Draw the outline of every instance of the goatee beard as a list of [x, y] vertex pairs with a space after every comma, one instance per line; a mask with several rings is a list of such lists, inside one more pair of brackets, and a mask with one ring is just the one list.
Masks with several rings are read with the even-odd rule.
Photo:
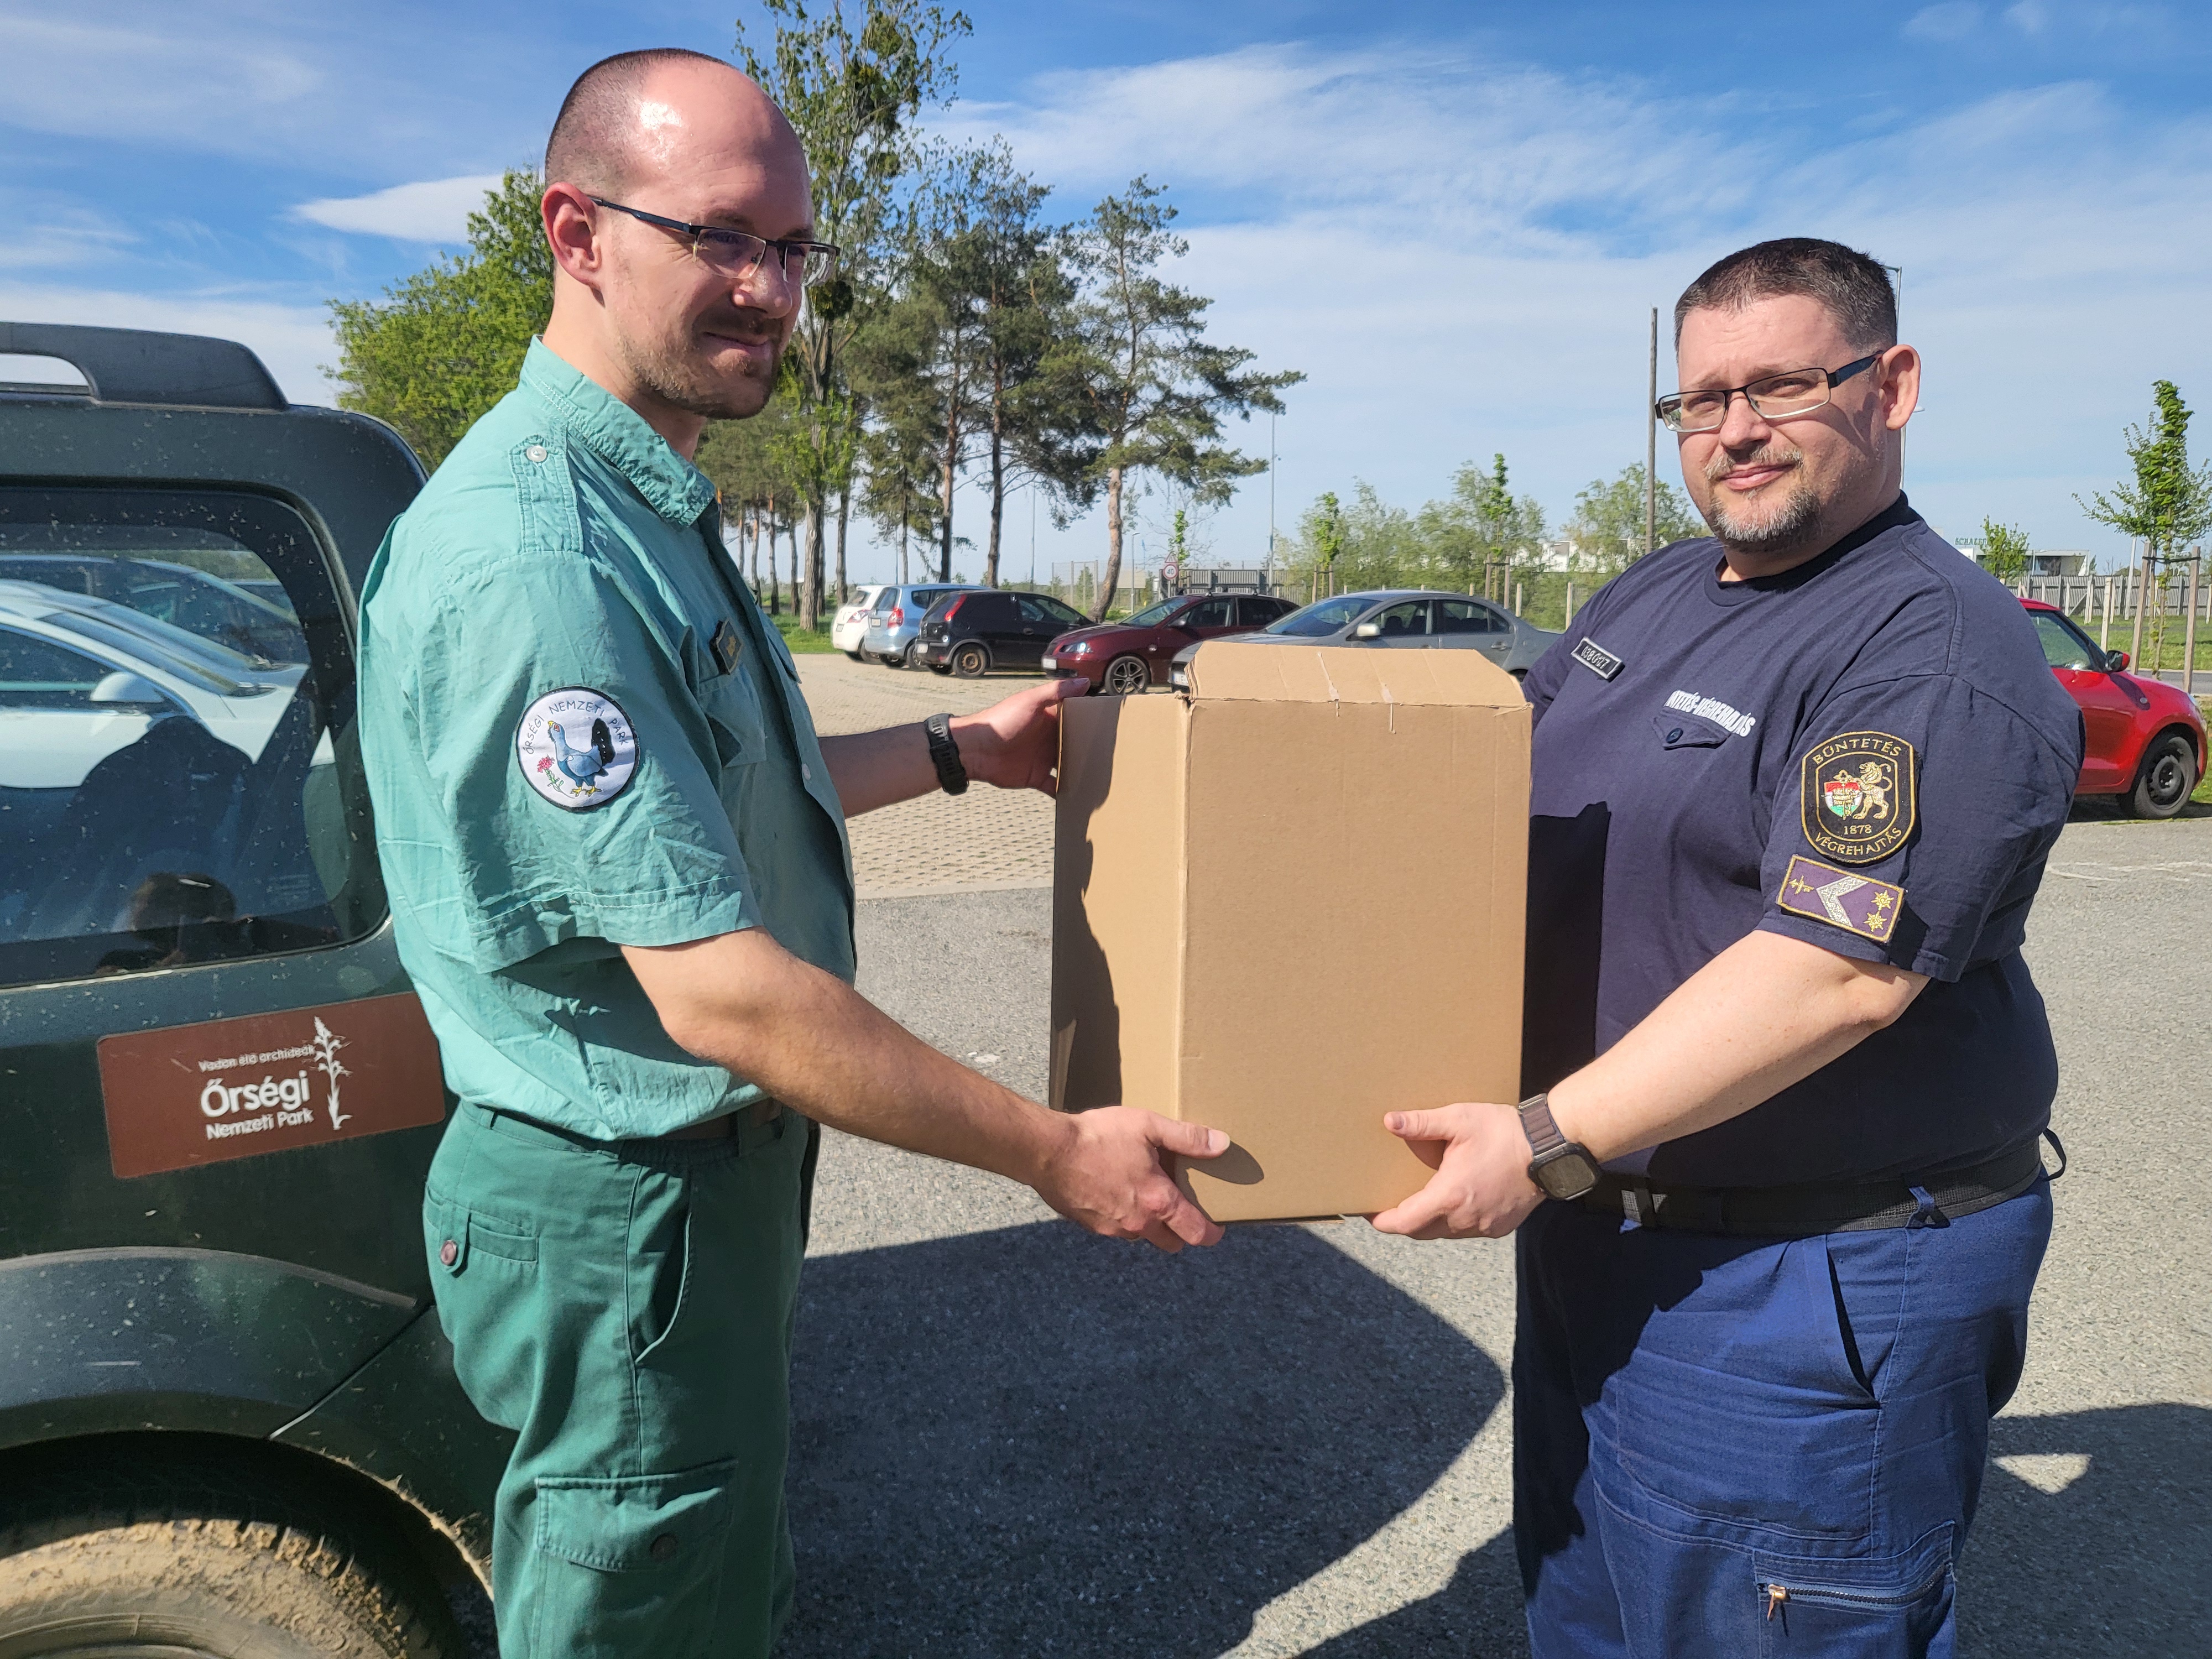
[[631, 374], [657, 398], [672, 407], [709, 419], [744, 419], [759, 413], [772, 396], [782, 356], [780, 348], [766, 374], [757, 380], [749, 377], [736, 388], [703, 371], [678, 349], [633, 349], [628, 353]]
[[[1816, 529], [1821, 509], [1818, 496], [1801, 473], [1790, 481], [1787, 496], [1758, 521], [1748, 521], [1732, 515], [1723, 503], [1717, 478], [1744, 462], [1717, 456], [1707, 473], [1714, 485], [1709, 505], [1700, 511], [1723, 548], [1754, 556], [1769, 556], [1793, 550]], [[1751, 462], [1796, 461], [1798, 457], [1761, 454], [1748, 459]]]

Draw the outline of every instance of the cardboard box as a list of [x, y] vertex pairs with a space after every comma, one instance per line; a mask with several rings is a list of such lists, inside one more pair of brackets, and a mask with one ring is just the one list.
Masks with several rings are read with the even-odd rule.
[[1056, 825], [1051, 1097], [1062, 1110], [1123, 1102], [1226, 1130], [1235, 1145], [1218, 1160], [1190, 1163], [1178, 1179], [1218, 1220], [1261, 1220], [1374, 1212], [1419, 1190], [1431, 1171], [1380, 1122], [1386, 1110], [1518, 1097], [1531, 717], [1516, 681], [1474, 651], [1206, 644], [1192, 659], [1187, 695], [1085, 698], [1064, 704]]

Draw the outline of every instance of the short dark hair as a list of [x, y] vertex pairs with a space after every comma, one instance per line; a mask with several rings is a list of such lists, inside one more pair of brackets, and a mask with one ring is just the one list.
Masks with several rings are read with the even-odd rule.
[[1685, 289], [1674, 307], [1674, 326], [1677, 346], [1686, 315], [1698, 308], [1741, 309], [1761, 299], [1799, 295], [1818, 301], [1829, 311], [1855, 349], [1886, 349], [1898, 343], [1896, 297], [1886, 269], [1869, 255], [1830, 240], [1810, 238], [1787, 238], [1765, 241], [1730, 254], [1709, 267]]
[[619, 192], [625, 185], [634, 132], [633, 116], [643, 82], [655, 69], [665, 64], [690, 60], [726, 65], [725, 60], [689, 49], [669, 47], [624, 52], [603, 59], [586, 70], [571, 86], [553, 125], [544, 159], [545, 183], [567, 181], [602, 195]]

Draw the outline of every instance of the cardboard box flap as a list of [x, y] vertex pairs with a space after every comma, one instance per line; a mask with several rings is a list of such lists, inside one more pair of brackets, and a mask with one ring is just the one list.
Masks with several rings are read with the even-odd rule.
[[1218, 641], [1202, 645], [1188, 663], [1189, 695], [1196, 700], [1329, 703], [1522, 707], [1525, 702], [1517, 681], [1477, 651], [1436, 648], [1398, 649], [1376, 647], [1310, 647]]

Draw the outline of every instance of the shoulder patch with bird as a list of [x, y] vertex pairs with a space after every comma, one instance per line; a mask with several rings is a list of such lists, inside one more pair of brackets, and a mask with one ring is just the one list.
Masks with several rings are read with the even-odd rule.
[[516, 730], [515, 752], [523, 775], [539, 797], [564, 810], [580, 811], [605, 805], [621, 794], [634, 776], [640, 757], [636, 737], [626, 714], [611, 696], [590, 687], [566, 687], [539, 696], [525, 711]]

